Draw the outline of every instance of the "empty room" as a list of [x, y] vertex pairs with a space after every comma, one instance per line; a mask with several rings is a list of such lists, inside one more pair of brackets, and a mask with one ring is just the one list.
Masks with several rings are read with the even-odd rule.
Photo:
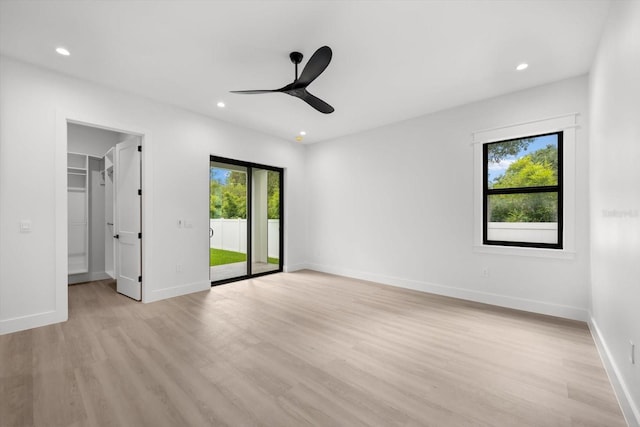
[[640, 0], [295, 0], [0, 1], [0, 427], [53, 426], [640, 426], [640, 45]]

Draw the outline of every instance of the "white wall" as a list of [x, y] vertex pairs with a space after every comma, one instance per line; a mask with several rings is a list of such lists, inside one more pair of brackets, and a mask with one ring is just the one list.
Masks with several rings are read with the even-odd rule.
[[[640, 2], [612, 2], [610, 13], [590, 77], [591, 139], [590, 167], [591, 171], [591, 250], [592, 326], [603, 351], [615, 387], [630, 425], [640, 425], [640, 184]], [[630, 341], [636, 342], [636, 365], [630, 363]]]
[[[586, 320], [588, 304], [588, 222], [587, 163], [587, 77], [584, 76], [464, 106], [309, 147], [307, 157], [309, 192], [308, 258], [310, 267], [318, 270], [522, 309]], [[474, 175], [472, 131], [546, 118], [573, 112], [578, 112], [577, 151], [576, 238], [576, 251], [574, 259], [550, 259], [477, 253], [473, 252], [473, 201]], [[481, 277], [483, 266], [489, 269], [490, 277]]]
[[89, 158], [89, 226], [89, 280], [100, 277], [107, 278], [105, 271], [105, 186], [100, 184], [101, 180], [101, 161], [94, 158]]
[[[151, 205], [146, 211], [150, 232], [144, 239], [152, 243], [148, 249], [150, 260], [146, 266], [145, 286], [148, 301], [209, 288], [208, 229], [209, 154], [216, 155], [285, 168], [285, 268], [291, 270], [303, 265], [305, 259], [306, 191], [304, 180], [304, 146], [238, 127], [186, 111], [38, 68], [3, 56], [0, 60], [0, 265], [0, 334], [66, 319], [66, 301], [56, 293], [61, 287], [55, 280], [63, 272], [66, 287], [66, 271], [56, 266], [56, 222], [63, 211], [58, 205], [67, 201], [56, 195], [56, 188], [67, 183], [56, 183], [57, 135], [57, 117], [66, 112], [102, 122], [123, 124], [122, 130], [143, 129], [148, 134], [145, 142], [151, 162], [143, 173], [149, 174], [152, 185]], [[20, 234], [18, 226], [21, 219], [31, 219], [34, 232]], [[177, 218], [192, 221], [193, 228], [176, 228]], [[176, 272], [177, 263], [183, 264], [183, 273]]]
[[123, 140], [127, 136], [120, 133], [98, 128], [79, 125], [70, 123], [67, 128], [68, 151], [86, 154], [98, 157], [103, 157], [106, 152], [117, 143]]

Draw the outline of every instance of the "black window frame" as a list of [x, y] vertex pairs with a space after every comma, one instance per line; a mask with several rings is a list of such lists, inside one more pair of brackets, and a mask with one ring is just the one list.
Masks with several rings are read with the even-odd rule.
[[[563, 131], [557, 131], [555, 132], [522, 136], [522, 137], [490, 142], [483, 144], [483, 236], [483, 245], [520, 247], [553, 249], [563, 249], [563, 164], [564, 160], [563, 145]], [[544, 243], [516, 241], [489, 240], [487, 237], [488, 221], [488, 200], [490, 195], [511, 194], [532, 194], [535, 193], [557, 193], [557, 200], [558, 204], [557, 211], [558, 218], [557, 223], [557, 243]], [[519, 187], [492, 189], [489, 188], [488, 160], [488, 149], [490, 145], [508, 142], [516, 140], [548, 136], [550, 135], [557, 135], [557, 147], [558, 159], [557, 184], [549, 186], [523, 187]]]

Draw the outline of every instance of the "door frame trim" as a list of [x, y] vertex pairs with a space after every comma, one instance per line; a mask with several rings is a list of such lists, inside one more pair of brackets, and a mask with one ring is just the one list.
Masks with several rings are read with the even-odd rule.
[[142, 168], [141, 172], [142, 182], [142, 228], [143, 238], [141, 243], [142, 251], [142, 275], [143, 279], [141, 285], [142, 302], [148, 302], [150, 290], [144, 284], [151, 281], [152, 242], [153, 238], [151, 209], [153, 198], [152, 163], [152, 136], [149, 130], [141, 126], [115, 121], [111, 117], [93, 116], [75, 112], [58, 109], [56, 113], [55, 180], [55, 310], [56, 321], [66, 321], [68, 317], [68, 240], [67, 219], [68, 215], [66, 174], [67, 168], [67, 123], [75, 124], [139, 136], [142, 147]]

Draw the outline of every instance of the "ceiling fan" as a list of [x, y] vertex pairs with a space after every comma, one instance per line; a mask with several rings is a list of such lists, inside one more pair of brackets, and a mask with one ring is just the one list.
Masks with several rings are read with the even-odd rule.
[[279, 89], [271, 90], [255, 90], [231, 91], [231, 93], [246, 94], [259, 94], [279, 92], [287, 94], [301, 99], [320, 112], [327, 114], [334, 112], [334, 108], [324, 101], [311, 94], [306, 90], [307, 86], [311, 83], [326, 69], [330, 62], [332, 57], [332, 52], [331, 48], [327, 46], [323, 46], [316, 51], [310, 58], [299, 77], [298, 76], [298, 64], [302, 62], [303, 54], [299, 52], [291, 52], [289, 56], [291, 61], [295, 64], [295, 80], [291, 83]]

